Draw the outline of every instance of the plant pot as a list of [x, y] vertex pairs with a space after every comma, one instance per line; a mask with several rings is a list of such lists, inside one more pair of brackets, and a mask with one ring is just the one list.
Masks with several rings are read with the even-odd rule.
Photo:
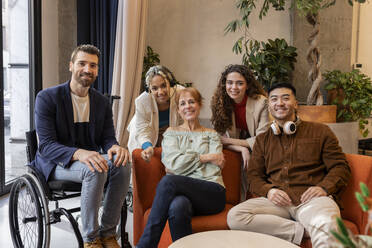
[[[337, 107], [337, 113], [344, 109], [347, 111], [350, 111], [350, 107], [348, 106], [349, 105], [345, 106], [341, 103], [344, 101], [345, 97], [344, 90], [340, 88], [336, 89], [333, 89], [328, 91], [327, 94], [327, 103], [330, 104], [335, 104]], [[341, 122], [346, 121], [341, 117], [337, 119], [337, 122]]]
[[299, 105], [297, 110], [297, 114], [300, 118], [301, 120], [308, 121], [324, 123], [336, 123], [337, 106], [335, 105]]
[[344, 153], [357, 154], [358, 154], [359, 129], [359, 127], [358, 122], [343, 122], [341, 123], [327, 123], [327, 124], [333, 132], [337, 138], [339, 143], [339, 145]]
[[[345, 97], [344, 90], [339, 88], [338, 89], [334, 89], [330, 90], [327, 91], [327, 104], [331, 104], [335, 101], [337, 102], [334, 104], [341, 104]], [[337, 97], [337, 101], [336, 99]]]

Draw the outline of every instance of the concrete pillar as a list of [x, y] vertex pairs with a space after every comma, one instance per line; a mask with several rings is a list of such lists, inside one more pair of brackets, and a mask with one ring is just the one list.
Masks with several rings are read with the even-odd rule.
[[65, 0], [63, 1], [58, 1], [58, 8], [59, 12], [58, 19], [58, 24], [59, 38], [58, 42], [59, 56], [59, 83], [63, 82], [71, 78], [71, 74], [69, 71], [69, 63], [71, 54], [73, 50], [77, 44], [77, 28], [76, 5], [76, 0]]
[[[320, 11], [320, 32], [318, 40], [322, 59], [321, 71], [323, 73], [329, 70], [338, 69], [344, 71], [349, 71], [351, 68], [351, 50], [352, 28], [352, 16], [353, 8], [345, 1], [337, 1], [335, 5]], [[294, 74], [294, 86], [296, 87], [298, 100], [302, 102], [306, 102], [307, 95], [311, 86], [307, 81], [307, 75], [310, 68], [306, 60], [306, 54], [309, 46], [307, 42], [308, 37], [312, 29], [312, 25], [308, 24], [305, 18], [295, 13], [294, 15], [293, 30], [293, 44], [297, 49], [298, 54], [296, 66]]]

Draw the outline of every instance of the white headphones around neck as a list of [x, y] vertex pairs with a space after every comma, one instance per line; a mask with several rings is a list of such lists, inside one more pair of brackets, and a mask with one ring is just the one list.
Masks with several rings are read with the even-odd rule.
[[[283, 132], [288, 135], [291, 135], [295, 133], [297, 129], [297, 126], [301, 121], [297, 115], [296, 118], [295, 122], [291, 121], [287, 121], [283, 126]], [[278, 135], [282, 133], [281, 129], [276, 121], [274, 120], [271, 125], [271, 128], [274, 134], [274, 135]]]

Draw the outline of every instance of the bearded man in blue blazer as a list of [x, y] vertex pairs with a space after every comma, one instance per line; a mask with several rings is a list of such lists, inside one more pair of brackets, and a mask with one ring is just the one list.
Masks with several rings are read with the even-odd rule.
[[[111, 105], [106, 97], [91, 87], [98, 74], [98, 66], [100, 53], [98, 49], [91, 45], [80, 45], [72, 53], [69, 69], [72, 75], [70, 80], [60, 85], [43, 90], [36, 96], [35, 111], [35, 121], [36, 129], [39, 139], [39, 146], [35, 159], [32, 163], [44, 176], [46, 180], [67, 180], [82, 183], [81, 200], [81, 210], [84, 247], [120, 247], [114, 237], [116, 229], [120, 216], [122, 206], [128, 189], [130, 176], [130, 166], [128, 162], [129, 154], [126, 149], [118, 145], [114, 130]], [[102, 199], [105, 181], [108, 181], [104, 202], [103, 214], [100, 227], [97, 219], [99, 207]]]

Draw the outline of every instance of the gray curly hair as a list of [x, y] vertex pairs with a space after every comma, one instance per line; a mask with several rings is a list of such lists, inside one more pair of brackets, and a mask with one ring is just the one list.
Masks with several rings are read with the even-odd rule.
[[172, 86], [176, 81], [176, 80], [173, 74], [167, 67], [160, 65], [155, 65], [157, 66], [153, 66], [147, 71], [145, 79], [147, 89], [148, 88], [150, 88], [150, 83], [152, 80], [154, 76], [158, 75], [160, 76], [167, 82]]

